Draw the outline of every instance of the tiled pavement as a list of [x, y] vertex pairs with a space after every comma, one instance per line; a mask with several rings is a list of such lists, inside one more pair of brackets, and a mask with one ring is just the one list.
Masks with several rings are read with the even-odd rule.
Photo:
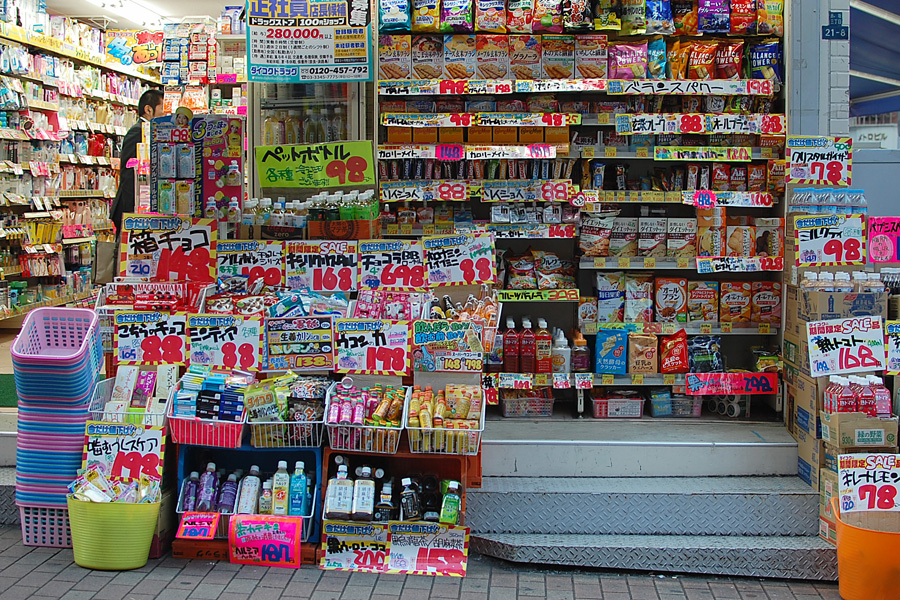
[[298, 599], [331, 600], [427, 600], [436, 599], [479, 600], [503, 600], [547, 598], [554, 600], [596, 599], [615, 600], [716, 600], [720, 599], [785, 600], [839, 600], [837, 585], [830, 584], [744, 579], [656, 576], [651, 574], [621, 575], [603, 572], [563, 571], [514, 565], [479, 557], [470, 557], [467, 577], [462, 579], [324, 572], [308, 565], [298, 570], [253, 567], [201, 560], [188, 561], [171, 558], [150, 561], [144, 568], [125, 572], [90, 571], [74, 565], [72, 550], [24, 547], [21, 543], [19, 527], [0, 527], [0, 599], [52, 598], [68, 600], [95, 599], [102, 600], [185, 600], [189, 599], [234, 600], [249, 598], [255, 600]]

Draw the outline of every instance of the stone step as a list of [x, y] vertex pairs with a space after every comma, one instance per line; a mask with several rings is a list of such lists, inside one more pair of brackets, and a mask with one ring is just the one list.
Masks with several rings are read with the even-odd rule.
[[522, 563], [677, 573], [700, 573], [714, 575], [819, 580], [837, 580], [836, 550], [833, 546], [817, 537], [771, 536], [595, 535], [494, 534], [471, 534], [470, 551], [513, 562]]
[[699, 477], [642, 478], [484, 477], [481, 489], [467, 489], [467, 523], [473, 533], [650, 535], [815, 536], [818, 531], [818, 494], [795, 476], [787, 477]]

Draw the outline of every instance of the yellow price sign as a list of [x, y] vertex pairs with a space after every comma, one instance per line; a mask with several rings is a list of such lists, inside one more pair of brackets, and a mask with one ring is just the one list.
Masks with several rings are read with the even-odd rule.
[[615, 158], [617, 155], [617, 147], [607, 146], [604, 150], [604, 156], [607, 158]]
[[731, 333], [733, 329], [733, 324], [730, 322], [723, 322], [720, 327], [722, 333]]
[[648, 158], [649, 155], [648, 148], [644, 147], [638, 147], [636, 150], [636, 157], [639, 158]]
[[767, 334], [771, 333], [770, 323], [760, 323], [758, 326], [758, 332], [761, 334]]
[[550, 379], [551, 375], [546, 373], [542, 373], [540, 374], [535, 374], [533, 380], [534, 386], [548, 386], [550, 383]]
[[614, 375], [612, 374], [603, 374], [602, 377], [602, 385], [613, 385], [614, 383]]
[[595, 154], [595, 147], [591, 146], [582, 147], [581, 154], [583, 158], [594, 158]]
[[690, 259], [687, 257], [677, 257], [677, 269], [686, 269], [690, 268]]
[[665, 385], [674, 385], [676, 380], [676, 378], [675, 374], [664, 374], [663, 379], [664, 386]]
[[426, 235], [434, 235], [435, 233], [435, 226], [432, 224], [427, 224], [423, 225], [423, 234]]
[[700, 325], [700, 333], [703, 334], [711, 334], [712, 332], [712, 325], [708, 323], [704, 323]]
[[400, 225], [400, 233], [403, 235], [411, 235], [413, 232], [413, 225], [411, 224], [404, 224]]
[[604, 257], [595, 257], [593, 260], [593, 267], [596, 268], [605, 268], [606, 266], [606, 258]]
[[626, 257], [619, 257], [617, 263], [618, 261], [618, 268], [622, 269], [626, 269], [630, 268], [631, 261], [630, 258]]
[[656, 267], [656, 262], [655, 258], [651, 257], [646, 257], [643, 261], [643, 267], [647, 269], [652, 269]]
[[399, 225], [395, 224], [391, 224], [386, 226], [386, 233], [389, 235], [398, 235], [399, 233]]
[[644, 375], [642, 374], [632, 374], [631, 377], [631, 381], [632, 385], [643, 385], [644, 381]]

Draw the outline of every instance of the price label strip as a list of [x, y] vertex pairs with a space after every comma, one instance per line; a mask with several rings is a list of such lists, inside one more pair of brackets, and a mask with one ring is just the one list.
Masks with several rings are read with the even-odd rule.
[[216, 279], [218, 223], [211, 219], [194, 219], [176, 216], [159, 216], [153, 217], [135, 214], [124, 214], [120, 252], [120, 276], [145, 281], [189, 281], [197, 283], [214, 283]]
[[811, 266], [863, 265], [866, 261], [866, 236], [865, 215], [859, 214], [843, 215], [794, 216], [794, 222], [797, 265], [801, 267]]
[[283, 285], [284, 277], [284, 243], [280, 241], [266, 241], [246, 240], [244, 241], [220, 241], [217, 246], [217, 275], [218, 279], [243, 276], [249, 277], [246, 283], [247, 288], [253, 288], [255, 283], [262, 278], [265, 290]]
[[262, 350], [264, 343], [263, 317], [250, 317], [212, 314], [204, 315], [188, 315], [187, 326], [191, 364], [254, 371], [261, 370]]
[[421, 291], [427, 288], [427, 280], [424, 263], [424, 248], [421, 240], [361, 240], [358, 245], [358, 255], [359, 289], [367, 289], [391, 291]]
[[290, 241], [286, 243], [285, 260], [285, 278], [287, 287], [291, 289], [301, 289], [305, 288], [321, 292], [349, 292], [357, 290], [358, 270], [358, 246], [356, 241]]
[[343, 373], [402, 376], [410, 372], [410, 323], [406, 321], [396, 322], [372, 319], [338, 319], [334, 321], [335, 335], [335, 371]]
[[114, 350], [118, 363], [124, 365], [153, 365], [166, 364], [185, 365], [187, 360], [186, 326], [187, 322], [186, 313], [171, 313], [156, 311], [117, 311], [115, 315]]
[[475, 285], [494, 282], [496, 278], [495, 262], [493, 258], [495, 252], [493, 236], [489, 234], [465, 234], [461, 235], [424, 237], [424, 260], [430, 286], [451, 285]]
[[782, 271], [784, 267], [784, 257], [697, 257], [696, 262], [697, 272], [702, 274], [726, 272], [748, 272], [771, 271]]

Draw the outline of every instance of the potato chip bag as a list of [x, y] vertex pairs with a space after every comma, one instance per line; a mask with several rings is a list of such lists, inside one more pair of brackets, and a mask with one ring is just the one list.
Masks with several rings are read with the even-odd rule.
[[505, 0], [475, 0], [475, 31], [486, 33], [507, 33]]
[[670, 79], [681, 80], [687, 79], [687, 71], [691, 48], [693, 43], [675, 39], [669, 41], [667, 48], [667, 56], [668, 74]]
[[691, 47], [688, 66], [687, 78], [693, 80], [700, 80], [713, 79], [715, 70], [715, 56], [718, 46], [717, 42], [698, 41], [694, 41]]
[[756, 25], [758, 30], [754, 33], [761, 35], [773, 35], [781, 37], [784, 35], [784, 23], [783, 18], [784, 4], [784, 0], [759, 0]]
[[675, 29], [671, 7], [669, 0], [647, 0], [646, 9], [646, 34], [656, 34], [671, 35], [675, 33]]
[[594, 30], [609, 30], [616, 31], [621, 30], [622, 25], [621, 18], [621, 12], [619, 0], [596, 0], [594, 7]]
[[412, 31], [425, 33], [438, 32], [440, 29], [440, 4], [439, 0], [412, 0]]
[[609, 71], [608, 75], [610, 79], [634, 80], [647, 78], [648, 49], [647, 42], [622, 42], [610, 43], [608, 49]]
[[411, 28], [411, 8], [409, 0], [379, 0], [379, 9], [381, 24], [380, 31], [409, 31]]
[[645, 0], [621, 0], [622, 30], [622, 35], [637, 35], [646, 33], [646, 4]]
[[507, 257], [507, 289], [523, 290], [528, 289], [537, 289], [537, 284], [534, 259], [530, 253], [527, 252], [521, 255], [516, 255]]
[[648, 79], [666, 79], [667, 74], [666, 67], [666, 44], [663, 36], [653, 36], [648, 42], [648, 62], [647, 73]]
[[441, 8], [441, 31], [448, 33], [474, 33], [473, 3], [472, 0], [443, 0]]
[[534, 0], [534, 7], [532, 19], [532, 28], [534, 32], [561, 33], [563, 29], [562, 24], [562, 0]]
[[728, 0], [699, 0], [698, 15], [698, 33], [728, 33], [730, 30], [730, 16]]
[[742, 72], [741, 65], [744, 52], [744, 41], [723, 41], [719, 44], [715, 53], [715, 79], [740, 79]]
[[676, 35], [698, 35], [698, 0], [672, 0], [671, 4], [671, 8], [673, 15], [674, 26]]
[[731, 8], [730, 31], [731, 35], [751, 35], [756, 33], [757, 25], [757, 0], [731, 0]]
[[509, 0], [507, 11], [507, 28], [510, 33], [517, 33], [528, 34], [532, 33], [533, 13], [533, 4], [532, 0]]
[[566, 32], [577, 33], [585, 33], [593, 31], [594, 27], [592, 6], [590, 0], [563, 0], [562, 4], [563, 12], [563, 27]]

